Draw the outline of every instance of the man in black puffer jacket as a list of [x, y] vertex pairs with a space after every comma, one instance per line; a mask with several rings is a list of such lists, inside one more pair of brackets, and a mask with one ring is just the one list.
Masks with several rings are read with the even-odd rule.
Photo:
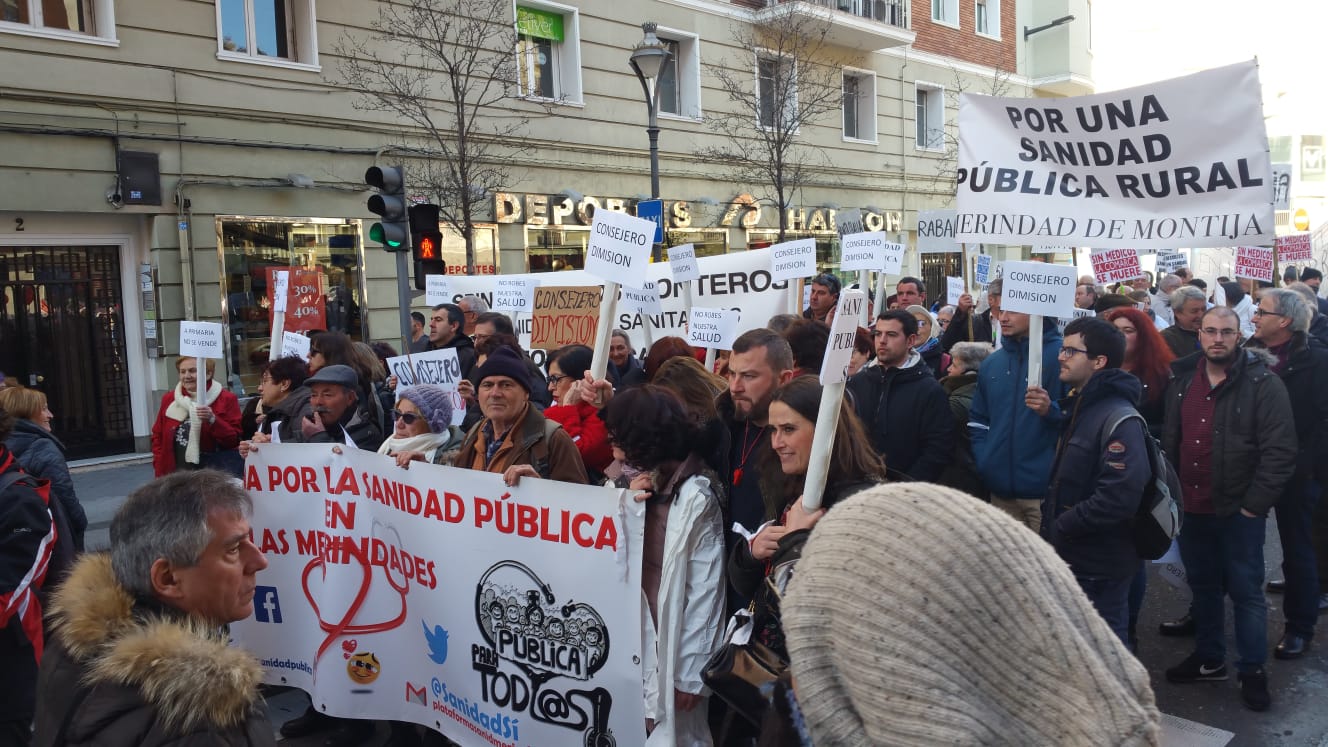
[[[1140, 563], [1132, 540], [1131, 523], [1151, 474], [1146, 439], [1146, 426], [1134, 408], [1141, 391], [1140, 381], [1120, 368], [1126, 345], [1124, 335], [1109, 322], [1092, 317], [1075, 319], [1066, 327], [1060, 357], [1060, 378], [1072, 391], [1060, 404], [1061, 412], [1066, 414], [1043, 510], [1043, 534], [1071, 569], [1084, 592], [1113, 631], [1128, 645], [1128, 592]], [[1104, 433], [1111, 423], [1132, 414], [1108, 433]]]
[[953, 449], [954, 425], [945, 391], [913, 348], [917, 343], [918, 322], [912, 315], [903, 310], [890, 310], [881, 313], [875, 323], [875, 342], [878, 365], [865, 368], [848, 380], [847, 391], [852, 397], [854, 409], [866, 428], [873, 446], [884, 459], [890, 480], [936, 482], [949, 460]]

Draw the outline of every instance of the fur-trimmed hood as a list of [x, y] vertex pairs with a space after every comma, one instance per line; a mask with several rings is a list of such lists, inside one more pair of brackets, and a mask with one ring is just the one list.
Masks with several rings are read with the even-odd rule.
[[[134, 599], [116, 580], [108, 554], [89, 554], [80, 560], [53, 597], [49, 615], [56, 642], [81, 669], [81, 687], [119, 686], [136, 692], [141, 704], [127, 703], [128, 708], [144, 704], [155, 711], [157, 724], [163, 731], [184, 734], [215, 729], [234, 729], [256, 715], [261, 668], [251, 654], [228, 645], [225, 631], [193, 618], [136, 604]], [[64, 718], [74, 719], [77, 714], [69, 712]]]

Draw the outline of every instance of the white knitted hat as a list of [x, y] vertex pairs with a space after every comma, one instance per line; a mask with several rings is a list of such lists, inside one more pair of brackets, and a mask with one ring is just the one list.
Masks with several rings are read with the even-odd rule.
[[815, 745], [978, 744], [1051, 745], [1145, 745], [1158, 743], [1161, 722], [1147, 673], [1096, 612], [1069, 569], [1048, 544], [1006, 514], [955, 490], [925, 483], [898, 483], [871, 488], [835, 505], [816, 526], [797, 565], [781, 612], [799, 704]]

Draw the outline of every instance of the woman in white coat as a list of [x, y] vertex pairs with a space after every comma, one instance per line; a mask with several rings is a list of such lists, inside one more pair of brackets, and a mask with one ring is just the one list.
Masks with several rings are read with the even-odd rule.
[[722, 643], [724, 611], [724, 541], [721, 516], [722, 482], [693, 448], [701, 442], [700, 425], [692, 420], [682, 402], [672, 392], [653, 385], [620, 392], [608, 405], [605, 421], [616, 458], [636, 474], [630, 486], [645, 493], [646, 521], [642, 563], [644, 682], [647, 745], [690, 747], [712, 744], [707, 718], [707, 693], [701, 675], [705, 664]]

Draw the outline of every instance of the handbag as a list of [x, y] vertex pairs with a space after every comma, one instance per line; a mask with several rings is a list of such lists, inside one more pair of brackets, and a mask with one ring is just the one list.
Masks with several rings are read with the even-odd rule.
[[737, 714], [756, 727], [761, 726], [766, 712], [771, 706], [775, 683], [788, 666], [770, 647], [751, 639], [754, 619], [752, 615], [755, 606], [754, 602], [748, 609], [738, 611], [729, 622], [725, 636], [725, 642], [706, 664], [702, 673], [703, 682]]

